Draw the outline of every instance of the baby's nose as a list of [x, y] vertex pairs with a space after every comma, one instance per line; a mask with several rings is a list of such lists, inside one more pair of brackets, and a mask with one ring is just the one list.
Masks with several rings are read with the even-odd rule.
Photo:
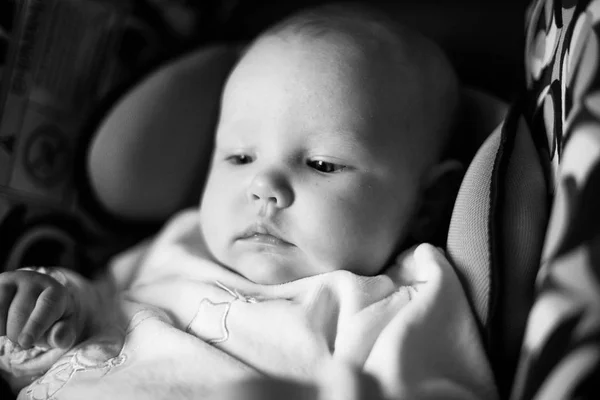
[[289, 207], [293, 201], [293, 193], [291, 188], [283, 176], [273, 173], [266, 172], [268, 173], [258, 173], [253, 179], [248, 189], [248, 198], [250, 202], [257, 203], [262, 207], [273, 207], [281, 209]]

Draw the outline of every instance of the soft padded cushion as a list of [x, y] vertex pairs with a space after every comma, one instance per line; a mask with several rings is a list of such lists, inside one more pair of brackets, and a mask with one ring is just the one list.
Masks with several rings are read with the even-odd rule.
[[491, 275], [491, 271], [490, 216], [491, 187], [493, 167], [500, 144], [502, 125], [500, 125], [483, 144], [470, 165], [462, 182], [455, 204], [450, 225], [447, 242], [447, 253], [453, 263], [459, 271], [463, 284], [481, 325], [486, 327], [488, 322]]
[[88, 171], [91, 186], [99, 203], [109, 214], [121, 219], [139, 221], [162, 221], [176, 211], [198, 199], [212, 149], [213, 134], [222, 90], [226, 78], [238, 56], [238, 50], [232, 45], [203, 48], [161, 68], [149, 76], [117, 102], [101, 123], [89, 148]]
[[505, 122], [494, 131], [477, 153], [466, 174], [456, 201], [448, 235], [447, 250], [449, 257], [457, 269], [481, 326], [501, 392], [507, 393], [516, 363], [526, 320], [533, 296], [533, 282], [537, 272], [548, 213], [547, 189], [543, 169], [527, 125], [521, 115], [518, 107], [514, 106], [510, 111]]
[[[518, 358], [527, 318], [533, 301], [534, 283], [537, 274], [548, 217], [549, 204], [548, 191], [542, 165], [539, 158], [528, 127], [523, 117], [519, 116], [516, 125], [511, 127], [514, 131], [513, 143], [505, 143], [503, 162], [499, 165], [495, 214], [492, 220], [495, 225], [494, 231], [498, 236], [495, 244], [497, 253], [493, 255], [498, 267], [496, 278], [496, 297], [490, 317], [490, 344], [492, 348], [492, 358], [502, 369], [496, 370], [500, 385], [506, 384], [506, 390], [511, 385]], [[512, 147], [509, 155], [507, 150]]]

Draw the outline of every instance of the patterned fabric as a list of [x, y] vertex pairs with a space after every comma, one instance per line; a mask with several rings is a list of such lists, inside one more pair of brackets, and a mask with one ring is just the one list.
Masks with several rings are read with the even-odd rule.
[[536, 0], [529, 7], [526, 20], [526, 114], [541, 155], [548, 161], [548, 174], [554, 200], [542, 256], [541, 268], [536, 280], [536, 299], [530, 315], [522, 350], [520, 364], [512, 395], [513, 399], [537, 399], [598, 398], [600, 391], [600, 209], [600, 80], [598, 65], [600, 61], [600, 0], [562, 1]]

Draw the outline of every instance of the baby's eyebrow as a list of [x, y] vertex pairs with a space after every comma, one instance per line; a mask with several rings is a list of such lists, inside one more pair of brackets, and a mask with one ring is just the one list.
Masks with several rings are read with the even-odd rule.
[[346, 150], [352, 150], [356, 151], [360, 150], [364, 151], [367, 146], [363, 139], [357, 132], [352, 130], [326, 129], [322, 129], [309, 133], [308, 140], [316, 145], [321, 144], [339, 146]]

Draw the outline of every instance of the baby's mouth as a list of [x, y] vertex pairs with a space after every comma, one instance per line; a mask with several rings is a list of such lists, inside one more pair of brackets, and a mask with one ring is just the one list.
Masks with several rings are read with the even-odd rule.
[[253, 224], [239, 235], [238, 239], [243, 241], [252, 243], [261, 244], [279, 247], [289, 247], [293, 245], [280, 237], [274, 228], [268, 226], [263, 224]]
[[242, 239], [244, 240], [264, 244], [276, 246], [290, 246], [290, 244], [274, 236], [256, 233], [248, 237]]

